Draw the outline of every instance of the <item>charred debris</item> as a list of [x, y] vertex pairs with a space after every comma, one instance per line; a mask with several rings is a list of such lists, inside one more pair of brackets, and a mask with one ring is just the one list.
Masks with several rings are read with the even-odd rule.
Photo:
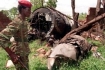
[[[30, 20], [30, 25], [32, 28], [29, 32], [29, 40], [34, 40], [39, 38], [39, 39], [43, 40], [47, 40], [47, 41], [52, 43], [52, 42], [56, 40], [60, 40], [60, 42], [64, 42], [71, 34], [74, 34], [82, 36], [85, 38], [90, 38], [96, 40], [100, 40], [98, 41], [105, 42], [103, 41], [105, 36], [104, 37], [105, 23], [105, 0], [103, 0], [101, 3], [101, 0], [97, 0], [97, 4], [95, 9], [95, 7], [90, 7], [88, 13], [88, 14], [85, 19], [86, 20], [82, 20], [82, 22], [79, 20], [78, 19], [79, 13], [75, 12], [75, 3], [74, 1], [76, 0], [72, 0], [71, 3], [72, 10], [73, 16], [73, 18], [71, 18], [62, 13], [58, 11], [53, 8], [49, 7], [42, 7], [35, 10], [33, 12], [31, 15]], [[101, 6], [102, 4], [102, 8]]]

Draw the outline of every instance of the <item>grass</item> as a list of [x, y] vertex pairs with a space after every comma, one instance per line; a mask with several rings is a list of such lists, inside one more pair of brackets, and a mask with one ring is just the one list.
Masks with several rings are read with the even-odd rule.
[[[104, 61], [101, 59], [100, 59], [93, 57], [91, 52], [90, 52], [88, 57], [85, 59], [83, 59], [80, 63], [79, 61], [80, 65], [76, 65], [71, 63], [70, 64], [64, 63], [62, 64], [59, 70], [104, 70], [105, 68], [105, 61]], [[30, 63], [29, 61], [30, 70], [47, 70], [47, 65], [46, 62], [47, 64], [46, 58], [42, 58], [36, 57], [33, 55], [36, 54], [36, 50], [39, 48], [44, 46], [45, 44], [45, 42], [42, 44], [39, 43], [39, 40], [35, 41], [30, 42], [30, 46], [31, 52], [29, 56]], [[15, 68], [6, 69], [5, 66], [7, 60], [8, 60], [6, 52], [1, 48], [0, 49], [0, 70], [15, 70]], [[92, 41], [90, 40], [89, 42], [93, 44], [98, 46], [99, 48], [98, 47], [98, 52], [100, 52], [104, 58], [105, 56], [105, 45], [101, 44], [100, 42]]]

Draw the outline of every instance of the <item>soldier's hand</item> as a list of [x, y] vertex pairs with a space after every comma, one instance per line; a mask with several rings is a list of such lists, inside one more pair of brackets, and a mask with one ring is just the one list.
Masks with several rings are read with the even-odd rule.
[[12, 61], [13, 61], [14, 64], [17, 64], [19, 60], [20, 56], [17, 55], [13, 53], [10, 55]]
[[16, 64], [18, 63], [20, 57], [13, 52], [11, 50], [9, 47], [7, 47], [3, 49], [9, 54], [9, 55], [13, 63]]

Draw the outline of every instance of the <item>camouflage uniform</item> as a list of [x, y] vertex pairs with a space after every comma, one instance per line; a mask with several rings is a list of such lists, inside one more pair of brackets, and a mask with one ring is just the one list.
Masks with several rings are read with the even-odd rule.
[[[29, 62], [28, 58], [29, 52], [30, 54], [30, 49], [29, 49], [27, 36], [28, 34], [28, 23], [27, 22], [22, 20], [18, 15], [11, 23], [9, 23], [7, 27], [0, 32], [0, 45], [4, 48], [8, 47], [10, 44], [10, 38], [13, 36], [15, 40], [15, 44], [12, 46], [12, 50], [13, 52], [21, 57], [21, 61], [25, 64], [25, 67], [26, 65], [28, 69], [29, 68], [28, 63]], [[16, 70], [26, 70], [19, 64], [14, 65], [16, 66]]]

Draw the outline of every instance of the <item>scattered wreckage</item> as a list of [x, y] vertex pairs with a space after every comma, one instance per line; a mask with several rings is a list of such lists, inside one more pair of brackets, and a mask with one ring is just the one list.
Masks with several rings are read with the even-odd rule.
[[[32, 31], [34, 31], [34, 34], [38, 35], [35, 37], [38, 37], [42, 39], [45, 38], [50, 40], [51, 37], [52, 39], [52, 37], [57, 40], [57, 39], [61, 40], [57, 43], [59, 44], [55, 46], [52, 47], [54, 47], [49, 56], [48, 57], [48, 69], [51, 70], [52, 70], [52, 68], [57, 57], [66, 57], [71, 59], [76, 60], [78, 61], [80, 56], [81, 57], [84, 58], [90, 50], [92, 46], [92, 45], [88, 43], [86, 39], [81, 36], [80, 36], [82, 32], [86, 31], [93, 27], [93, 26], [97, 24], [97, 22], [98, 22], [104, 18], [105, 18], [105, 13], [104, 13], [100, 15], [99, 15], [91, 20], [87, 22], [83, 25], [78, 27], [78, 28], [73, 29], [74, 21], [71, 19], [63, 15], [57, 11], [49, 7], [42, 7], [36, 10], [32, 13], [30, 22], [31, 22]], [[30, 39], [33, 39], [33, 37], [30, 37]], [[31, 33], [30, 35], [32, 36]]]
[[81, 36], [77, 35], [71, 35], [65, 40], [66, 41], [62, 43], [58, 43], [58, 45], [57, 45], [52, 49], [51, 53], [48, 57], [48, 61], [47, 66], [48, 66], [48, 70], [52, 70], [54, 65], [57, 60], [57, 58], [62, 58], [67, 59], [68, 58], [72, 60], [77, 61], [82, 59], [86, 57], [92, 46], [93, 45], [89, 44], [87, 40]]
[[[89, 31], [87, 30], [91, 29], [90, 31], [92, 32], [92, 28], [91, 30], [92, 26], [94, 28], [95, 25], [98, 25], [95, 27], [100, 29], [99, 30], [95, 29], [97, 33], [101, 31], [103, 27], [102, 25], [104, 24], [103, 22], [105, 17], [105, 13], [102, 11], [100, 14], [100, 10], [99, 6], [100, 8], [99, 3], [100, 3], [99, 1], [101, 0], [98, 0], [97, 3], [96, 13], [95, 17], [87, 22], [81, 26], [73, 30], [68, 33], [61, 39], [56, 47], [54, 47], [51, 53], [48, 57], [48, 69], [51, 70], [52, 70], [53, 67], [55, 62], [56, 62], [57, 58], [60, 57], [64, 57], [69, 58], [73, 60], [79, 60], [79, 56], [82, 57], [86, 56], [87, 54], [91, 49], [92, 45], [88, 43], [86, 39], [79, 35], [81, 35], [81, 33], [83, 33], [85, 31]], [[100, 54], [96, 52], [95, 51], [95, 55], [100, 56]], [[104, 58], [102, 57], [100, 58], [104, 60]], [[104, 5], [103, 3], [104, 7], [105, 6], [105, 3]], [[103, 9], [105, 9], [105, 7], [104, 8]]]
[[[78, 56], [83, 57], [87, 55], [87, 54], [91, 49], [92, 45], [88, 43], [88, 41], [86, 39], [79, 35], [81, 33], [89, 27], [90, 27], [94, 24], [98, 24], [96, 22], [104, 18], [105, 18], [105, 13], [101, 14], [100, 16], [98, 16], [85, 24], [83, 25], [85, 26], [81, 26], [73, 30], [68, 33], [60, 40], [58, 44], [52, 51], [48, 58], [48, 69], [51, 70], [52, 70], [52, 69], [57, 57], [61, 57], [61, 56], [72, 59], [73, 60], [78, 60]], [[97, 55], [99, 55], [98, 53]]]

